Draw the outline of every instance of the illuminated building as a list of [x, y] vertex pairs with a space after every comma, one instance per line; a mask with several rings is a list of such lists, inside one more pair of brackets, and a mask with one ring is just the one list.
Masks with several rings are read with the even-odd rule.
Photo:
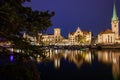
[[23, 36], [25, 38], [27, 38], [31, 40], [31, 44], [36, 45], [40, 44], [38, 43], [40, 42], [36, 40], [38, 39], [37, 38], [39, 38], [38, 40], [42, 40], [42, 42], [43, 42], [45, 46], [52, 45], [90, 45], [91, 44], [92, 34], [91, 32], [87, 31], [83, 31], [78, 27], [76, 31], [72, 33], [70, 33], [68, 34], [68, 38], [63, 38], [65, 37], [61, 36], [61, 29], [59, 28], [54, 28], [54, 34], [42, 34], [38, 33], [38, 37], [36, 38], [36, 37], [33, 37], [28, 35], [24, 33]]
[[98, 34], [98, 43], [101, 44], [109, 44], [120, 43], [119, 36], [119, 21], [117, 15], [116, 6], [114, 2], [113, 13], [113, 14], [111, 22], [111, 28], [113, 29], [108, 29], [103, 31]]
[[90, 45], [91, 43], [91, 36], [92, 36], [91, 32], [85, 31], [81, 31], [79, 27], [78, 27], [76, 31], [72, 33], [69, 33], [68, 36], [68, 40], [67, 38], [63, 38], [61, 35], [61, 31], [60, 28], [55, 28], [54, 30], [54, 34], [52, 35], [53, 34], [49, 34], [47, 35], [48, 34], [43, 34], [42, 37], [43, 38], [42, 41], [43, 41], [45, 45], [82, 45], [82, 44], [86, 45]]
[[62, 41], [63, 37], [61, 36], [61, 32], [60, 28], [54, 28], [54, 34], [43, 34], [42, 37], [42, 41], [43, 41], [45, 45], [56, 45]]
[[88, 31], [83, 31], [78, 27], [76, 31], [71, 33], [69, 33], [68, 38], [70, 42], [70, 45], [90, 45], [91, 43], [92, 33]]

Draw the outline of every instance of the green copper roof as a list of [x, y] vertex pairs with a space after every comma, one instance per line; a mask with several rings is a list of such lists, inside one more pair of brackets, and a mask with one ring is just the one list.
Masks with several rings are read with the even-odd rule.
[[114, 1], [113, 13], [112, 21], [113, 20], [118, 20], [116, 9], [116, 6]]

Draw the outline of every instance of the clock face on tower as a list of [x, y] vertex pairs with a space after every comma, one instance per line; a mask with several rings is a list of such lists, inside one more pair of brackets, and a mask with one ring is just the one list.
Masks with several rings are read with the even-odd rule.
[[119, 21], [116, 20], [112, 22], [114, 23], [115, 24]]

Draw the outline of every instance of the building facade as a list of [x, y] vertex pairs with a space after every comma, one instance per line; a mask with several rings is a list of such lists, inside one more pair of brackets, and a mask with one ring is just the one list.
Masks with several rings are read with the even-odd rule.
[[90, 45], [91, 44], [92, 34], [91, 32], [87, 31], [83, 31], [78, 27], [75, 32], [70, 33], [69, 32], [68, 37], [70, 44], [71, 45]]
[[111, 44], [120, 43], [119, 36], [119, 21], [117, 15], [116, 6], [114, 2], [113, 13], [113, 15], [111, 21], [111, 29], [108, 29], [103, 31], [98, 34], [98, 44]]
[[98, 34], [98, 43], [105, 44], [111, 44], [115, 43], [115, 34], [112, 30], [108, 29], [104, 31], [103, 31]]
[[54, 34], [42, 34], [42, 40], [45, 46], [46, 45], [56, 45], [60, 43], [63, 39], [63, 37], [61, 35], [61, 29], [59, 28], [54, 28]]
[[61, 36], [61, 32], [60, 28], [54, 28], [54, 34], [53, 35], [51, 34], [42, 34], [42, 40], [45, 46], [46, 45], [90, 45], [91, 43], [91, 36], [92, 36], [91, 32], [87, 31], [83, 31], [78, 27], [75, 32], [74, 32], [68, 34], [68, 38], [63, 38], [65, 37]]

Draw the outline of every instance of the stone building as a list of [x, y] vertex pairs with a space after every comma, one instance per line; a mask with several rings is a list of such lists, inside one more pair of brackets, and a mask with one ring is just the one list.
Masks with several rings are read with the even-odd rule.
[[113, 13], [113, 14], [111, 22], [111, 29], [108, 29], [103, 31], [98, 34], [98, 44], [109, 44], [120, 43], [119, 36], [119, 22], [117, 14], [116, 7], [115, 3], [114, 2]]
[[83, 31], [78, 27], [76, 31], [68, 34], [68, 38], [70, 42], [70, 45], [90, 45], [91, 43], [92, 33], [88, 31]]
[[42, 40], [45, 45], [87, 45], [91, 44], [91, 36], [92, 36], [91, 32], [87, 31], [83, 31], [78, 27], [76, 31], [68, 34], [68, 38], [63, 38], [65, 37], [61, 36], [61, 32], [60, 28], [54, 28], [54, 34], [42, 34], [42, 38], [44, 38]]
[[64, 38], [61, 34], [61, 29], [59, 28], [54, 28], [54, 34], [42, 34], [38, 33], [38, 37], [33, 37], [24, 33], [23, 36], [23, 37], [28, 39], [32, 42], [29, 42], [33, 45], [46, 45], [44, 46], [53, 45], [65, 45], [63, 46], [68, 45], [90, 45], [91, 44], [92, 34], [91, 32], [87, 31], [83, 31], [78, 27], [76, 31], [68, 34], [68, 38]]
[[61, 29], [59, 28], [54, 28], [54, 34], [43, 34], [42, 36], [42, 40], [45, 45], [56, 45], [62, 41], [63, 37], [61, 35]]

